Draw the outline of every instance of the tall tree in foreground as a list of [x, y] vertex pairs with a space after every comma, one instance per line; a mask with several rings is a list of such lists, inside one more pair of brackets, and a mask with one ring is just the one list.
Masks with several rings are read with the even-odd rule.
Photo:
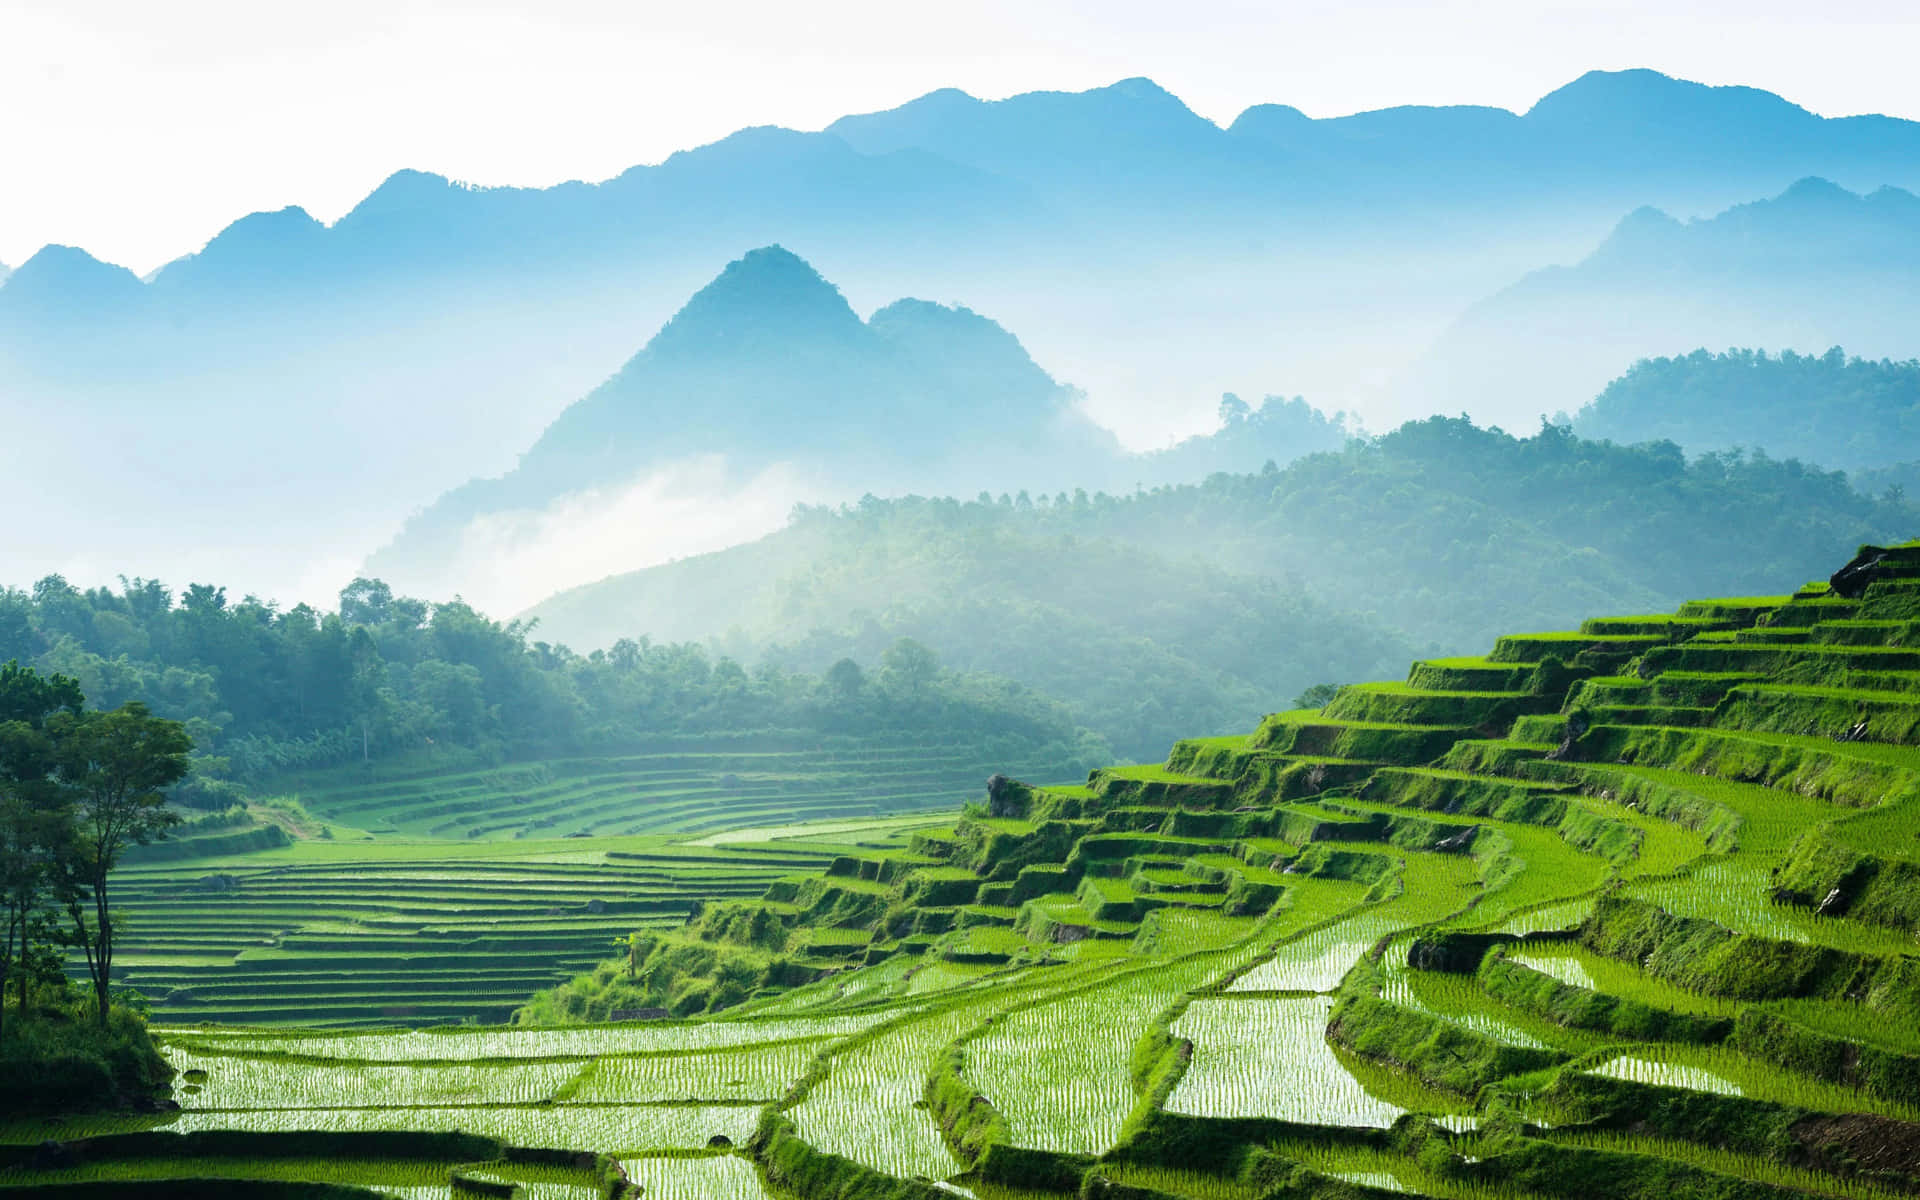
[[85, 952], [102, 1028], [106, 1028], [115, 934], [108, 891], [108, 876], [128, 846], [152, 842], [179, 819], [165, 808], [165, 790], [187, 776], [192, 741], [182, 723], [153, 716], [143, 703], [131, 702], [113, 710], [61, 715], [49, 724], [58, 745], [60, 778], [72, 792], [75, 809], [74, 847], [67, 859], [61, 897], [73, 922], [75, 939]]
[[57, 766], [56, 744], [46, 725], [58, 715], [78, 716], [83, 702], [79, 684], [64, 675], [43, 676], [15, 661], [0, 667], [0, 906], [4, 907], [4, 932], [0, 939], [0, 998], [11, 976], [17, 975], [21, 1016], [28, 1011], [31, 951], [35, 920], [51, 880], [53, 864], [70, 846], [71, 815], [64, 786], [54, 777]]

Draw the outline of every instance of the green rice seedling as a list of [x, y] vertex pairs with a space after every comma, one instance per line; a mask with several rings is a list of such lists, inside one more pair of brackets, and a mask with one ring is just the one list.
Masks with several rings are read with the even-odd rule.
[[815, 1055], [826, 1044], [819, 1041], [781, 1043], [722, 1053], [600, 1058], [589, 1065], [566, 1094], [567, 1101], [579, 1103], [652, 1103], [666, 1101], [775, 1101], [806, 1072]]
[[[1474, 860], [1460, 855], [1414, 854], [1405, 856], [1391, 898], [1353, 912], [1338, 921], [1279, 945], [1268, 959], [1234, 980], [1227, 989], [1232, 992], [1261, 991], [1301, 991], [1324, 992], [1333, 990], [1358, 958], [1379, 940], [1401, 930], [1432, 923], [1461, 910], [1477, 895], [1479, 887]], [[1326, 883], [1320, 880], [1301, 880], [1301, 884]]]
[[[1723, 1080], [1741, 1095], [1758, 1100], [1828, 1113], [1865, 1113], [1909, 1121], [1920, 1121], [1920, 1109], [1875, 1097], [1863, 1091], [1810, 1078], [1726, 1048], [1662, 1043], [1636, 1045], [1630, 1054], [1663, 1070], [1693, 1072]], [[1690, 1084], [1671, 1084], [1667, 1086], [1694, 1086]]]
[[1225, 948], [1243, 941], [1255, 932], [1257, 918], [1228, 916], [1214, 909], [1173, 907], [1158, 910], [1148, 918], [1159, 926], [1155, 946], [1184, 952]]
[[1120, 980], [1048, 1003], [1030, 1006], [998, 1019], [987, 1032], [966, 1044], [966, 1076], [1005, 1118], [1014, 1144], [1072, 1153], [1099, 1154], [1110, 1148], [1135, 1100], [1127, 1053], [1160, 1012], [1186, 991], [1205, 982], [1217, 967], [1189, 962], [1130, 974]]
[[1556, 1143], [1667, 1159], [1726, 1176], [1768, 1186], [1851, 1200], [1891, 1200], [1911, 1194], [1857, 1178], [1844, 1177], [1783, 1164], [1776, 1161], [1686, 1141], [1571, 1128], [1548, 1131], [1544, 1136]]
[[1667, 1010], [1721, 1017], [1735, 1017], [1743, 1006], [1740, 1002], [1689, 991], [1643, 971], [1633, 964], [1594, 953], [1578, 942], [1541, 940], [1525, 942], [1508, 950], [1509, 958], [1568, 983]]
[[716, 1135], [744, 1145], [758, 1121], [758, 1108], [749, 1105], [560, 1105], [548, 1107], [482, 1106], [426, 1108], [261, 1109], [257, 1110], [182, 1112], [164, 1126], [180, 1132], [221, 1129], [255, 1132], [317, 1131], [342, 1132], [377, 1130], [433, 1132], [459, 1131], [493, 1137], [512, 1144], [555, 1149], [622, 1154], [660, 1150], [705, 1148]]
[[714, 1049], [798, 1039], [852, 1036], [899, 1015], [885, 1011], [800, 1018], [731, 1021], [634, 1023], [611, 1026], [474, 1030], [432, 1029], [357, 1034], [273, 1036], [227, 1032], [165, 1031], [168, 1043], [207, 1053], [277, 1051], [290, 1055], [358, 1062], [428, 1062], [520, 1058], [585, 1058], [610, 1055]]
[[1704, 1069], [1667, 1061], [1659, 1061], [1637, 1056], [1624, 1055], [1612, 1058], [1592, 1069], [1594, 1074], [1647, 1084], [1734, 1096], [1744, 1095], [1742, 1089], [1731, 1081]]
[[1771, 902], [1771, 864], [1752, 856], [1738, 856], [1705, 864], [1685, 878], [1649, 881], [1633, 886], [1630, 893], [1677, 915], [1703, 918], [1739, 932], [1830, 947], [1852, 953], [1892, 955], [1911, 953], [1916, 946], [1910, 934], [1844, 918], [1819, 916], [1808, 909]]
[[1005, 969], [990, 964], [929, 962], [912, 969], [911, 975], [903, 980], [905, 991], [912, 995], [941, 995], [960, 989], [972, 987]]
[[1270, 957], [1235, 980], [1228, 988], [1228, 992], [1272, 991], [1329, 992], [1336, 988], [1353, 965], [1375, 942], [1401, 928], [1390, 913], [1366, 911], [1279, 946]]
[[938, 1008], [914, 1016], [833, 1056], [826, 1078], [811, 1087], [803, 1101], [787, 1112], [803, 1138], [822, 1152], [838, 1154], [870, 1168], [903, 1177], [917, 1175], [942, 1180], [960, 1169], [933, 1119], [920, 1105], [931, 1069], [944, 1048], [981, 1018], [969, 1008]]
[[1418, 1113], [1455, 1132], [1469, 1131], [1478, 1127], [1475, 1102], [1457, 1093], [1433, 1088], [1417, 1077], [1386, 1064], [1361, 1056], [1329, 1041], [1327, 1047], [1345, 1070], [1365, 1091], [1380, 1101], [1408, 1112]]
[[1127, 1187], [1147, 1189], [1193, 1200], [1258, 1200], [1261, 1190], [1236, 1178], [1194, 1170], [1142, 1163], [1115, 1162], [1100, 1165], [1098, 1175]]
[[423, 1161], [376, 1159], [160, 1157], [152, 1158], [113, 1158], [62, 1168], [35, 1170], [24, 1167], [0, 1167], [0, 1188], [43, 1187], [98, 1181], [128, 1184], [128, 1195], [137, 1194], [137, 1183], [149, 1180], [196, 1178], [329, 1183], [373, 1189], [393, 1195], [446, 1197], [450, 1164]]
[[1588, 799], [1580, 802], [1580, 806], [1614, 821], [1631, 825], [1640, 831], [1641, 839], [1632, 860], [1622, 865], [1619, 874], [1626, 878], [1669, 875], [1703, 858], [1709, 853], [1705, 837], [1696, 831], [1601, 800]]
[[1503, 1184], [1446, 1175], [1424, 1168], [1418, 1160], [1371, 1146], [1286, 1139], [1271, 1145], [1272, 1152], [1328, 1177], [1392, 1191], [1403, 1191], [1440, 1200], [1533, 1200], [1532, 1193]]
[[641, 1194], [649, 1200], [775, 1200], [753, 1163], [747, 1159], [724, 1155], [694, 1157], [664, 1156], [623, 1159], [621, 1163], [630, 1182], [641, 1188]]
[[578, 1168], [526, 1163], [502, 1163], [463, 1167], [460, 1172], [468, 1178], [519, 1185], [519, 1200], [600, 1200], [605, 1195], [596, 1174]]
[[1541, 953], [1536, 951], [1515, 951], [1508, 954], [1509, 959], [1518, 964], [1541, 972], [1571, 986], [1594, 990], [1601, 990], [1581, 958], [1572, 954]]
[[1488, 863], [1489, 879], [1485, 894], [1460, 923], [1480, 927], [1511, 919], [1514, 915], [1556, 902], [1570, 901], [1596, 891], [1609, 874], [1610, 864], [1602, 858], [1581, 852], [1566, 843], [1555, 830], [1498, 822], [1488, 822], [1510, 845], [1504, 856], [1496, 856]]
[[1594, 896], [1588, 895], [1564, 900], [1549, 902], [1514, 911], [1509, 915], [1486, 924], [1480, 924], [1470, 919], [1462, 923], [1465, 927], [1490, 932], [1505, 933], [1521, 937], [1537, 933], [1558, 932], [1578, 927], [1592, 912]]
[[1165, 1103], [1169, 1112], [1216, 1117], [1266, 1117], [1298, 1123], [1385, 1128], [1406, 1110], [1372, 1095], [1347, 1071], [1324, 1039], [1332, 999], [1323, 995], [1292, 998], [1245, 997], [1194, 1000], [1171, 1028], [1175, 1036], [1191, 1039], [1194, 1049], [1188, 1068]]
[[168, 1050], [169, 1061], [184, 1077], [189, 1071], [201, 1073], [193, 1092], [177, 1089], [176, 1100], [188, 1110], [288, 1109], [293, 1108], [361, 1108], [538, 1103], [552, 1099], [581, 1073], [585, 1064], [577, 1062], [502, 1063], [316, 1065], [302, 1062], [193, 1053], [176, 1046]]
[[1920, 1056], [1920, 1031], [1905, 1022], [1887, 1020], [1884, 1015], [1854, 1003], [1797, 999], [1770, 1001], [1761, 1006], [1783, 1017], [1822, 1033], [1871, 1045], [1903, 1054]]
[[1840, 844], [1863, 853], [1885, 858], [1913, 860], [1920, 857], [1920, 800], [1908, 798], [1834, 822], [1829, 833]]
[[[1393, 968], [1384, 975], [1383, 997], [1395, 1003], [1424, 1012], [1502, 1044], [1535, 1049], [1550, 1048], [1577, 1054], [1605, 1045], [1608, 1039], [1588, 1031], [1562, 1027], [1511, 1008], [1491, 998], [1473, 976]], [[1387, 963], [1405, 962], [1404, 952], [1397, 956], [1389, 954]]]

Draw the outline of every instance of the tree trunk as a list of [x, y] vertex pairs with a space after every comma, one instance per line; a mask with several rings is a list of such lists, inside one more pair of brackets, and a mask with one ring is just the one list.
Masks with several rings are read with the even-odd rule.
[[104, 1033], [109, 1023], [109, 996], [113, 947], [113, 932], [110, 919], [106, 872], [102, 870], [97, 873], [94, 887], [97, 926], [96, 931], [97, 951], [91, 958], [100, 1027]]
[[[12, 966], [16, 933], [19, 929], [16, 908], [9, 903], [5, 944], [0, 956], [0, 1033], [4, 1033], [4, 999], [9, 970]], [[26, 972], [22, 969], [20, 976], [23, 985], [20, 1011], [23, 1021], [26, 1014], [26, 1001], [24, 991]], [[21, 940], [22, 957], [25, 958], [25, 941], [24, 936]]]

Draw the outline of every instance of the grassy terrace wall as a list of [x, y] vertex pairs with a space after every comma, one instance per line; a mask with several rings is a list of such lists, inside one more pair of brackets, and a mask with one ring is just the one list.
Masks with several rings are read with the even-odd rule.
[[[359, 810], [420, 831], [480, 829], [430, 860], [410, 851], [349, 868], [307, 841], [271, 868], [220, 867], [161, 939], [172, 972], [264, 916], [321, 906], [337, 917], [224, 963], [286, 987], [284, 1006], [245, 996], [256, 1015], [316, 1002], [350, 959], [374, 1005], [510, 990], [538, 966], [603, 959], [611, 937], [678, 919], [674, 902], [698, 895], [785, 969], [717, 1018], [532, 1028], [336, 1033], [178, 1028], [164, 1033], [181, 1112], [16, 1124], [0, 1182], [99, 1183], [38, 1159], [40, 1143], [136, 1129], [385, 1131], [395, 1137], [478, 1136], [544, 1153], [570, 1184], [455, 1163], [475, 1189], [561, 1185], [598, 1195], [591, 1165], [615, 1160], [649, 1195], [932, 1198], [963, 1186], [984, 1200], [1428, 1196], [1712, 1198], [1881, 1197], [1920, 1191], [1920, 964], [1915, 956], [1920, 860], [1920, 689], [1920, 546], [1878, 557], [1865, 583], [1690, 603], [1675, 614], [1598, 617], [1574, 631], [1504, 637], [1484, 656], [1424, 660], [1402, 682], [1342, 688], [1324, 709], [1275, 713], [1245, 735], [1180, 742], [1164, 764], [1104, 769], [1073, 785], [996, 780], [965, 814], [901, 823], [862, 809], [839, 830], [777, 829], [738, 843], [693, 837], [489, 838], [552, 816], [592, 835], [617, 829], [620, 763], [511, 784], [528, 795], [524, 814], [497, 800], [510, 786], [457, 784], [408, 802], [401, 783]], [[399, 1187], [397, 1164], [353, 1166], [343, 1146], [274, 1186]], [[683, 764], [655, 763], [655, 803], [701, 805]], [[165, 886], [192, 869], [153, 863], [141, 919], [160, 924]], [[132, 1157], [126, 1171], [163, 1176], [151, 1157]]]

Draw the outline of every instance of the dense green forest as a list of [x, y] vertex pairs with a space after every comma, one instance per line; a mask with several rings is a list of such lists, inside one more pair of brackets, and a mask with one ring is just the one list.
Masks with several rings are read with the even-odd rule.
[[1657, 611], [1713, 587], [1765, 589], [1775, 579], [1806, 576], [1860, 543], [1910, 531], [1919, 512], [1901, 497], [1860, 495], [1841, 474], [1756, 453], [1724, 452], [1689, 459], [1672, 442], [1630, 446], [1579, 438], [1554, 425], [1523, 438], [1456, 418], [1431, 418], [1278, 468], [1123, 494], [984, 495], [971, 502], [909, 498], [800, 510], [786, 530], [753, 544], [576, 588], [532, 610], [550, 635], [586, 647], [645, 630], [681, 638], [716, 636], [730, 653], [813, 670], [848, 652], [871, 653], [904, 635], [935, 645], [955, 666], [1009, 675], [1061, 700], [1125, 754], [1148, 759], [1183, 732], [1222, 732], [1281, 707], [1311, 683], [1397, 674], [1412, 652], [1462, 652], [1506, 630], [1560, 626], [1589, 611]]
[[1864, 360], [1835, 347], [1820, 356], [1738, 349], [1715, 354], [1702, 349], [1683, 356], [1641, 360], [1572, 417], [1573, 429], [1582, 436], [1627, 441], [1670, 440], [1692, 453], [1743, 447], [1793, 453], [1806, 461], [1854, 472], [1920, 460], [1920, 361]]
[[188, 725], [200, 749], [196, 777], [174, 794], [183, 802], [217, 806], [235, 798], [228, 781], [259, 782], [287, 770], [384, 757], [429, 746], [491, 760], [619, 747], [659, 736], [776, 730], [855, 734], [933, 729], [1001, 742], [1010, 756], [1044, 748], [1068, 769], [1111, 754], [1104, 742], [1080, 729], [1062, 706], [1008, 680], [946, 671], [932, 649], [900, 638], [860, 661], [834, 661], [816, 677], [766, 665], [754, 670], [696, 644], [662, 644], [640, 637], [583, 655], [535, 638], [531, 624], [495, 622], [458, 600], [436, 604], [397, 595], [382, 582], [359, 579], [342, 592], [337, 613], [302, 604], [286, 609], [250, 596], [233, 602], [220, 587], [195, 583], [177, 595], [157, 580], [125, 579], [118, 589], [79, 589], [56, 574], [25, 590], [0, 591], [0, 662], [14, 659], [76, 680], [89, 698], [105, 708], [136, 700]]

